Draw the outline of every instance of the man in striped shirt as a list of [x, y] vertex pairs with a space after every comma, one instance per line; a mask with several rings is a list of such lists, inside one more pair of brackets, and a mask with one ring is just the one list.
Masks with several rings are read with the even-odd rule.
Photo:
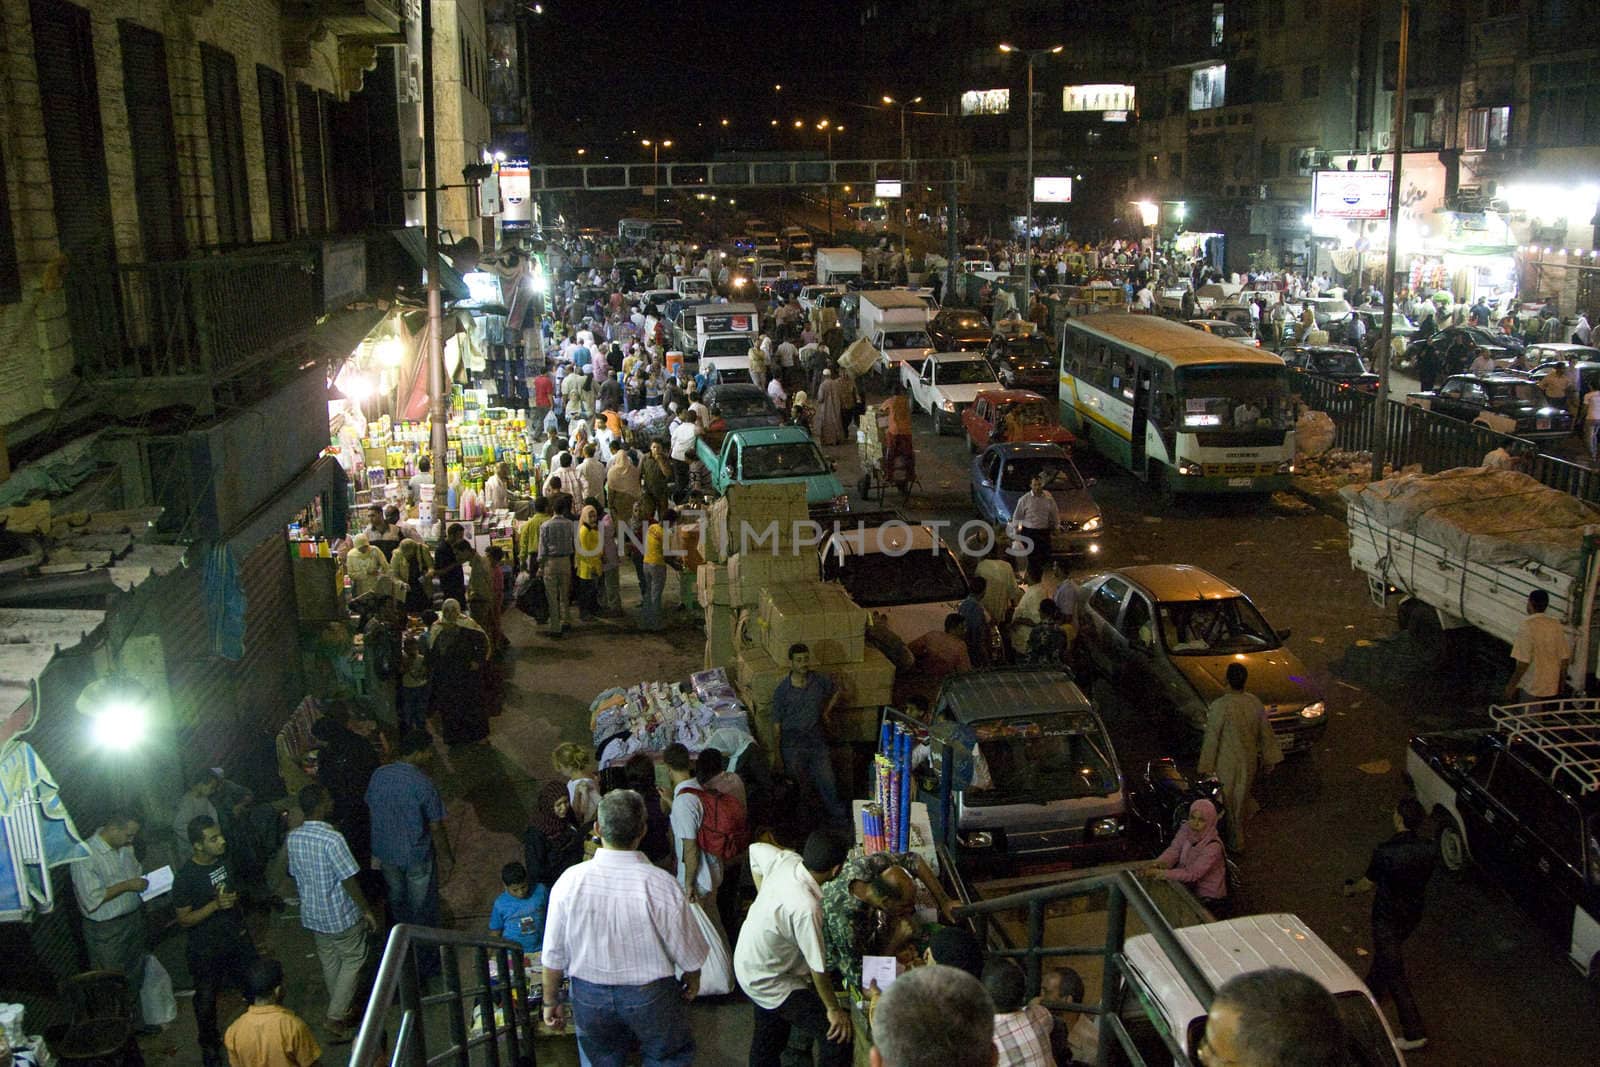
[[695, 1044], [686, 1006], [695, 996], [709, 947], [674, 876], [655, 867], [637, 850], [647, 828], [644, 802], [634, 790], [610, 791], [600, 802], [597, 819], [603, 845], [592, 861], [575, 865], [562, 874], [551, 891], [542, 956], [545, 1025], [559, 1029], [565, 1025], [565, 1007], [557, 1000], [564, 975], [572, 978], [572, 1008], [582, 1060], [589, 1067], [622, 1067], [633, 1044], [641, 1047], [644, 1063], [653, 1067], [688, 1067], [694, 1062]]
[[131, 845], [140, 828], [140, 820], [128, 810], [113, 811], [93, 836], [85, 842], [89, 857], [70, 866], [74, 892], [84, 918], [83, 933], [92, 968], [125, 973], [132, 993], [131, 1003], [137, 1029], [144, 1037], [158, 1032], [158, 1028], [146, 1025], [142, 1017], [140, 993], [147, 951], [147, 932], [141, 894], [148, 886]]
[[343, 835], [328, 821], [334, 808], [328, 789], [313, 782], [300, 790], [298, 800], [306, 821], [287, 836], [288, 871], [298, 886], [302, 926], [311, 931], [329, 995], [327, 1020], [335, 1045], [352, 1039], [355, 1020], [350, 1013], [359, 976], [368, 954], [368, 933], [377, 929], [377, 920], [358, 883], [359, 868]]

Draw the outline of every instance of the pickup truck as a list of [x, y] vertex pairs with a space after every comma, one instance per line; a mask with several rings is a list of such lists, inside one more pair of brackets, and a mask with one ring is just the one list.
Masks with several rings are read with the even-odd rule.
[[718, 495], [725, 493], [730, 485], [756, 483], [774, 484], [803, 482], [806, 487], [808, 507], [814, 512], [842, 512], [848, 510], [848, 497], [830, 462], [806, 430], [796, 425], [729, 431], [714, 451], [703, 437], [697, 443], [697, 455], [710, 471], [712, 487]]
[[933, 353], [922, 362], [920, 369], [908, 361], [900, 364], [900, 377], [910, 396], [913, 406], [929, 414], [937, 433], [953, 432], [961, 427], [963, 415], [981, 392], [1001, 388], [995, 372], [983, 354], [974, 352]]

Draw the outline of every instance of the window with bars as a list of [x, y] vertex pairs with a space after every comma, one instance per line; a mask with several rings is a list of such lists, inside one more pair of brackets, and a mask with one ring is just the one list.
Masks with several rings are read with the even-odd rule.
[[1260, 156], [1259, 175], [1263, 180], [1280, 178], [1282, 152], [1279, 146], [1263, 142], [1260, 149]]
[[210, 155], [218, 243], [225, 245], [246, 244], [253, 240], [236, 63], [232, 54], [208, 44], [201, 43], [202, 85], [205, 103], [207, 138]]
[[1508, 106], [1473, 108], [1468, 112], [1467, 149], [1473, 151], [1500, 149], [1505, 147], [1509, 142], [1511, 108]]

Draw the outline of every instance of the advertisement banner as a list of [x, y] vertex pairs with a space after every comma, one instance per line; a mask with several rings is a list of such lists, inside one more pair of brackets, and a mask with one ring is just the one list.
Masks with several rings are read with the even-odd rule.
[[1009, 87], [1000, 89], [974, 90], [963, 92], [960, 98], [960, 114], [964, 116], [1003, 115], [1009, 113], [1010, 93]]
[[1386, 171], [1316, 171], [1313, 176], [1313, 217], [1320, 218], [1359, 220], [1379, 220], [1388, 218], [1391, 174]]
[[1135, 86], [1128, 84], [1086, 84], [1082, 85], [1068, 85], [1063, 87], [1063, 112], [1131, 111], [1135, 109]]
[[1036, 203], [1070, 203], [1072, 199], [1072, 187], [1073, 179], [1069, 177], [1049, 177], [1035, 176], [1034, 181], [1033, 198]]
[[529, 165], [527, 160], [506, 160], [499, 165], [500, 194], [502, 201], [502, 220], [506, 222], [522, 222], [531, 221], [532, 198]]
[[902, 197], [902, 182], [895, 180], [880, 180], [875, 182], [875, 189], [874, 196], [878, 199], [896, 199]]

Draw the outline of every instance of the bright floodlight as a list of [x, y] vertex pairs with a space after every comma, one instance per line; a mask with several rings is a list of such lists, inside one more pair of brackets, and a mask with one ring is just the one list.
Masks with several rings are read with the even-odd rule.
[[91, 735], [98, 746], [105, 749], [124, 750], [135, 747], [144, 739], [147, 729], [146, 712], [142, 706], [127, 700], [111, 704], [91, 719]]
[[1001, 52], [1008, 53], [1014, 51], [1013, 46], [1007, 43], [1001, 43], [998, 47]]
[[896, 102], [890, 95], [883, 95], [881, 99], [884, 104], [889, 105], [895, 104]]

